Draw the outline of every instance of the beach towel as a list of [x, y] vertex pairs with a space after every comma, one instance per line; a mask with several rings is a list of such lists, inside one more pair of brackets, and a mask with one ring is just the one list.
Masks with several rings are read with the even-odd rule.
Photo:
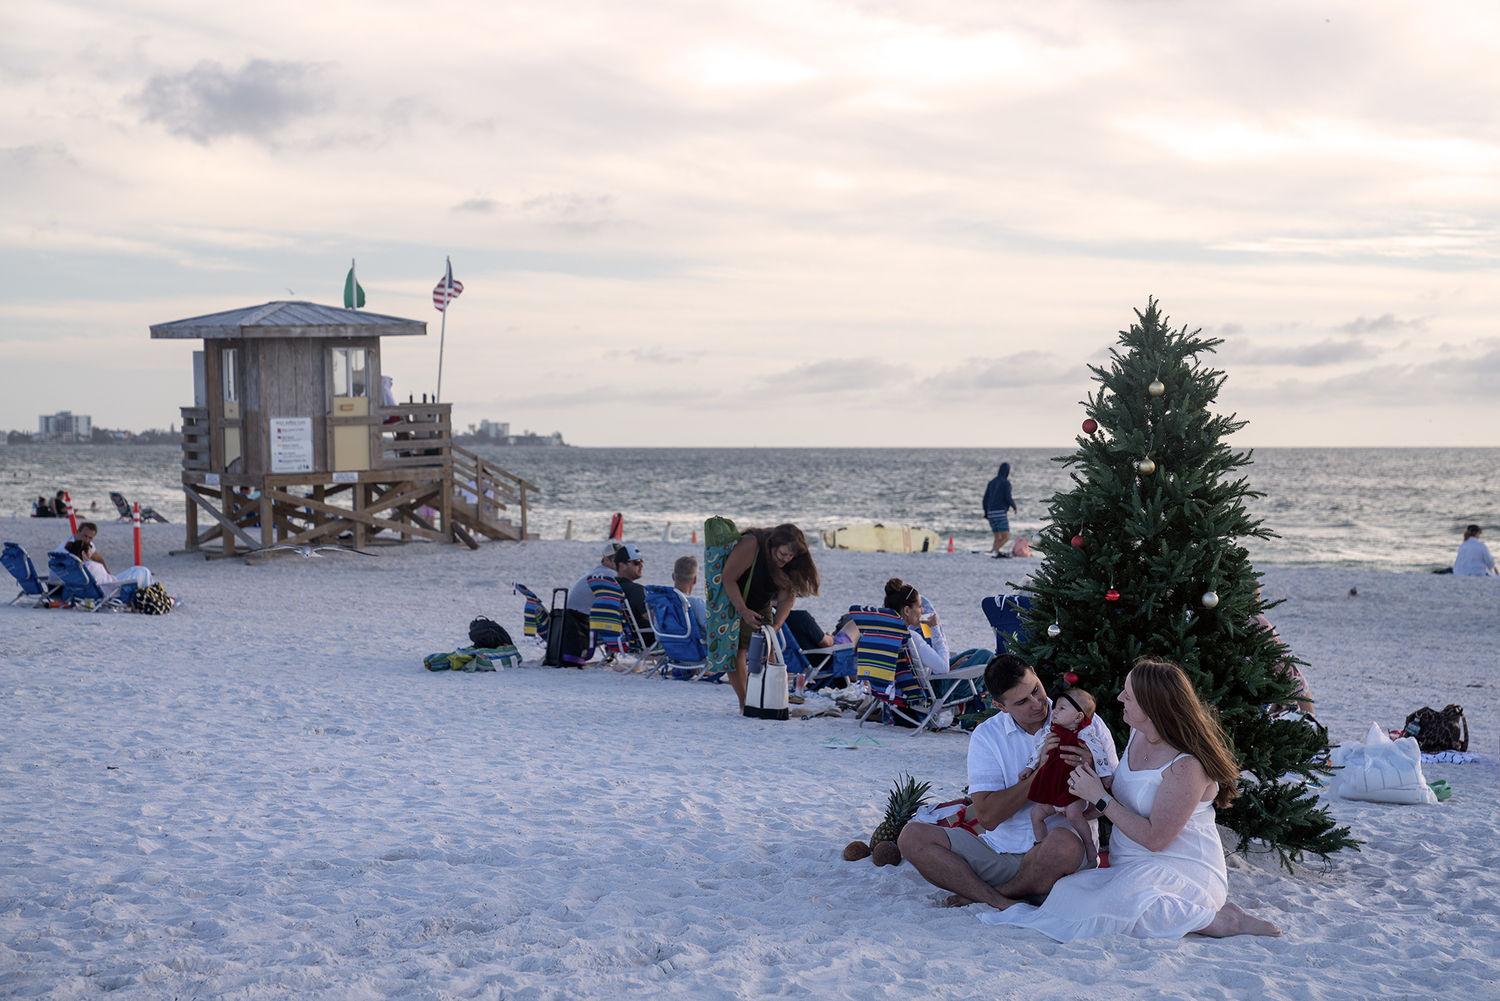
[[705, 548], [706, 600], [708, 608], [708, 666], [704, 676], [721, 674], [733, 669], [738, 648], [740, 617], [727, 595], [723, 573], [724, 565], [731, 550], [739, 541], [741, 534], [732, 520], [715, 516], [705, 521]]
[[424, 658], [424, 666], [430, 671], [436, 672], [448, 670], [470, 673], [495, 671], [499, 667], [508, 668], [519, 667], [523, 661], [519, 652], [514, 646], [508, 645], [491, 649], [468, 647], [445, 653], [435, 653]]

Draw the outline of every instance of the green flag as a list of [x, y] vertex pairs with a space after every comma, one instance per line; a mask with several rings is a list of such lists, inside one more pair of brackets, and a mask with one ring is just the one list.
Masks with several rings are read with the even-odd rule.
[[366, 301], [365, 292], [357, 280], [353, 263], [351, 261], [351, 267], [346, 278], [344, 289], [344, 308], [355, 309], [363, 307]]

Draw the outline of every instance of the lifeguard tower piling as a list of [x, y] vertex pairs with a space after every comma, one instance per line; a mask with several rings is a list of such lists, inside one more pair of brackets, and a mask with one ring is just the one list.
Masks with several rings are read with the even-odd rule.
[[[538, 488], [451, 442], [451, 403], [397, 403], [382, 379], [381, 337], [426, 335], [425, 322], [298, 301], [280, 301], [151, 326], [152, 339], [202, 339], [204, 350], [194, 352], [194, 405], [181, 408], [183, 435], [182, 485], [187, 501], [186, 551], [204, 551], [209, 558], [241, 554], [277, 543], [314, 544], [350, 537], [344, 544], [361, 550], [374, 542], [422, 539], [476, 545], [474, 533], [498, 540], [527, 540], [527, 492]], [[223, 551], [203, 550], [219, 540]]]

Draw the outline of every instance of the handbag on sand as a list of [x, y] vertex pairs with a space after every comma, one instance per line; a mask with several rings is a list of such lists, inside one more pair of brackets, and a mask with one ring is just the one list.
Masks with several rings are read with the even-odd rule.
[[751, 640], [747, 656], [748, 685], [743, 713], [746, 717], [781, 720], [789, 720], [789, 698], [787, 673], [784, 656], [778, 635], [772, 627], [768, 625], [761, 627]]
[[1457, 704], [1450, 704], [1440, 712], [1428, 707], [1424, 707], [1407, 716], [1402, 734], [1416, 739], [1423, 753], [1437, 753], [1449, 750], [1466, 752], [1469, 741], [1468, 729], [1462, 706]]

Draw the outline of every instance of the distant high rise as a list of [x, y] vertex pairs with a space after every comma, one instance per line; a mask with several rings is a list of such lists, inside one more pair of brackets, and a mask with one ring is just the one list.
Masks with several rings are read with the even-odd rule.
[[509, 422], [500, 423], [482, 419], [479, 426], [479, 433], [481, 437], [493, 439], [510, 437]]
[[88, 442], [92, 440], [92, 424], [91, 417], [87, 415], [76, 415], [69, 411], [61, 411], [55, 415], [39, 415], [39, 431], [33, 440], [41, 442], [62, 443]]

